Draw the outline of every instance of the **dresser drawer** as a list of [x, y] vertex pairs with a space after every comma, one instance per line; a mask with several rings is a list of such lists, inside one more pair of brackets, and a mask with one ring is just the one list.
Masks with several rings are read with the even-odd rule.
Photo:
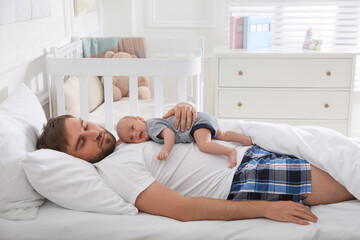
[[218, 81], [219, 87], [285, 87], [314, 88], [350, 88], [351, 84], [352, 63], [352, 59], [322, 59], [306, 58], [302, 59], [282, 58], [270, 58], [254, 59], [252, 58], [230, 59], [219, 59], [219, 77]]
[[348, 120], [349, 91], [331, 91], [311, 90], [277, 89], [220, 89], [218, 97], [218, 117], [223, 118], [250, 118], [254, 119], [258, 118], [267, 119], [325, 119]]

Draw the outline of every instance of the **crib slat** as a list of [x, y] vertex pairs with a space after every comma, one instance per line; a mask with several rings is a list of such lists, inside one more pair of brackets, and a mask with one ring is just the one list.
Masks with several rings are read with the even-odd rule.
[[79, 77], [80, 95], [80, 115], [83, 120], [88, 121], [89, 119], [89, 115], [88, 96], [88, 85], [87, 76], [81, 76]]
[[130, 115], [135, 116], [139, 115], [138, 114], [138, 82], [137, 77], [131, 76], [129, 78], [129, 88], [130, 106]]
[[49, 107], [49, 114], [50, 118], [54, 117], [54, 111], [53, 113], [54, 105], [53, 107], [54, 101], [51, 99], [53, 99], [53, 95], [55, 92], [55, 87], [54, 85], [56, 84], [55, 81], [52, 81], [53, 77], [51, 74], [47, 74], [47, 83], [48, 91]]
[[113, 92], [112, 77], [106, 76], [104, 78], [104, 92], [105, 112], [105, 128], [109, 131], [113, 131], [114, 129], [113, 109]]
[[181, 102], [186, 102], [187, 100], [187, 80], [186, 76], [180, 76], [178, 80], [178, 101]]
[[202, 90], [203, 88], [200, 75], [195, 75], [196, 91], [196, 108], [200, 110], [198, 111], [202, 111], [202, 101], [201, 103], [202, 99], [201, 98], [202, 94]]
[[66, 114], [65, 113], [65, 107], [64, 90], [64, 83], [63, 76], [56, 76], [55, 79], [56, 85], [56, 89], [57, 107], [57, 114], [58, 116]]
[[160, 77], [155, 77], [154, 80], [154, 97], [155, 113], [155, 117], [162, 117], [163, 115], [163, 85], [162, 78]]

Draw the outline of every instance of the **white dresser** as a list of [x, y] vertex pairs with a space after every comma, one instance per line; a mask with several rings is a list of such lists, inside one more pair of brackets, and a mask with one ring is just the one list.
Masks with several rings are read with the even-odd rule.
[[359, 52], [331, 51], [283, 50], [274, 48], [253, 50], [241, 49], [216, 48], [214, 52], [216, 65], [216, 86], [215, 113], [218, 118], [233, 118], [256, 121], [265, 121], [295, 125], [314, 125], [332, 128], [344, 134], [349, 136], [351, 125], [350, 121], [356, 56]]

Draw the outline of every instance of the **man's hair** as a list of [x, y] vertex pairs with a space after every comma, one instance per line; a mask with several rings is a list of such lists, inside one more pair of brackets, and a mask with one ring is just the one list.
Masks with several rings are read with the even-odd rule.
[[42, 133], [37, 140], [37, 146], [36, 144], [37, 149], [51, 149], [59, 151], [65, 152], [66, 148], [67, 145], [68, 147], [67, 134], [65, 130], [65, 120], [69, 118], [73, 118], [73, 116], [69, 115], [60, 115], [62, 116], [55, 117], [48, 120], [47, 124], [43, 127], [43, 131]]

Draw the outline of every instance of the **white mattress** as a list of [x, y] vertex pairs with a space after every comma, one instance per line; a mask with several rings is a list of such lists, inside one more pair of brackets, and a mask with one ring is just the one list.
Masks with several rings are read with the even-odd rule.
[[[119, 119], [127, 115], [130, 115], [130, 107], [129, 98], [127, 97], [115, 102], [113, 107], [114, 111], [114, 125], [116, 125]], [[155, 118], [154, 111], [154, 99], [145, 99], [143, 100], [139, 100], [138, 107], [138, 115], [146, 120], [150, 118]], [[97, 108], [89, 114], [89, 121], [93, 122], [103, 127], [105, 126], [105, 104], [103, 103]], [[163, 115], [174, 106], [178, 103], [177, 99], [163, 99]]]
[[229, 221], [205, 221], [181, 222], [167, 218], [141, 213], [135, 216], [113, 215], [107, 215], [69, 210], [60, 207], [48, 201], [40, 209], [36, 219], [28, 221], [11, 221], [0, 219], [0, 239], [5, 240], [43, 240], [72, 239], [76, 240], [123, 239], [235, 239], [308, 239], [343, 239], [360, 239], [360, 201], [355, 200], [335, 204], [312, 207], [312, 211], [318, 216], [319, 222], [304, 226], [288, 223], [277, 222], [265, 219], [260, 219]]

